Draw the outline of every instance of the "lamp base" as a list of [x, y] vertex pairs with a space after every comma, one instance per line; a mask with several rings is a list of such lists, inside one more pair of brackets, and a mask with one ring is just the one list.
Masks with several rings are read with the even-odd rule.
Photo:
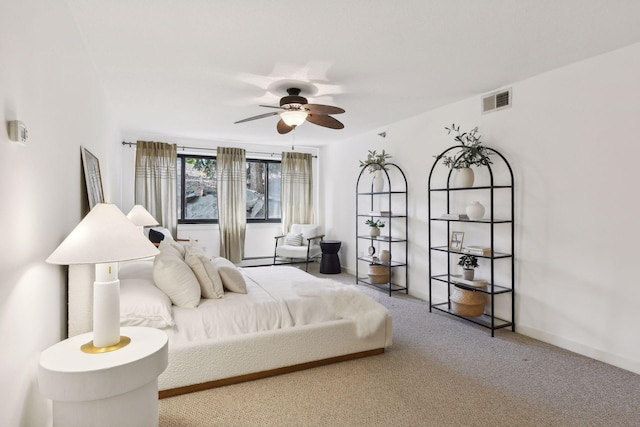
[[130, 337], [124, 336], [120, 336], [120, 341], [113, 345], [105, 347], [98, 347], [94, 346], [94, 342], [91, 341], [81, 346], [81, 351], [85, 353], [93, 354], [97, 354], [109, 352], [113, 351], [118, 350], [128, 345], [131, 341]]

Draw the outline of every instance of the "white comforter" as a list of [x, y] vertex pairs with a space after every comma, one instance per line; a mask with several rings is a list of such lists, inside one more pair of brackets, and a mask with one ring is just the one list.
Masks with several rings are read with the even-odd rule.
[[164, 329], [169, 336], [170, 343], [174, 345], [195, 341], [229, 337], [235, 335], [258, 332], [346, 318], [356, 320], [358, 336], [366, 336], [370, 331], [374, 331], [385, 318], [389, 311], [362, 293], [354, 286], [340, 284], [331, 280], [316, 278], [294, 267], [283, 266], [242, 268], [247, 285], [248, 294], [241, 294], [226, 292], [223, 299], [203, 299], [197, 309], [173, 307], [176, 326]]

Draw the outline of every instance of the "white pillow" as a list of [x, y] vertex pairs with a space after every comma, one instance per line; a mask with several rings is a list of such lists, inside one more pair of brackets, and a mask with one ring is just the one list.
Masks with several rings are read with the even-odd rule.
[[140, 326], [156, 328], [163, 328], [175, 325], [172, 310], [172, 305], [169, 297], [156, 287], [151, 279], [135, 278], [121, 280], [120, 297], [120, 322], [121, 326]]
[[301, 246], [302, 244], [303, 237], [302, 233], [294, 234], [295, 233], [290, 233], [285, 236], [285, 243], [286, 245], [297, 246]]
[[247, 290], [246, 283], [242, 274], [232, 262], [222, 257], [218, 257], [213, 260], [212, 263], [214, 267], [217, 271], [221, 279], [225, 289], [231, 292], [247, 294]]
[[187, 246], [186, 251], [185, 260], [194, 273], [199, 283], [203, 299], [204, 298], [215, 299], [223, 297], [224, 293], [222, 281], [217, 271], [213, 266], [209, 258], [197, 247]]
[[172, 240], [164, 239], [159, 243], [158, 249], [162, 252], [169, 252], [177, 254], [181, 257], [185, 257], [185, 247], [182, 245]]
[[165, 293], [171, 300], [174, 305], [187, 308], [194, 308], [198, 306], [201, 298], [201, 290], [198, 280], [189, 266], [180, 256], [170, 251], [161, 252], [154, 258], [153, 274], [153, 278], [157, 287]]

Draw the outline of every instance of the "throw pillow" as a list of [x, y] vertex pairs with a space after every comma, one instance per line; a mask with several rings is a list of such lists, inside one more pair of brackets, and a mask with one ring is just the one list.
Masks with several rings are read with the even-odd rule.
[[157, 287], [165, 293], [171, 300], [174, 305], [187, 308], [194, 308], [198, 306], [201, 298], [201, 291], [199, 283], [193, 272], [187, 263], [178, 255], [169, 251], [162, 251], [154, 258], [153, 275], [154, 281]]
[[[224, 294], [222, 281], [216, 269], [212, 266], [209, 258], [197, 247], [187, 246], [186, 251], [185, 260], [194, 273], [199, 283], [201, 289], [202, 297], [212, 299], [221, 298]], [[211, 265], [210, 269], [207, 265]]]
[[242, 274], [232, 262], [222, 257], [218, 257], [212, 261], [213, 265], [216, 269], [222, 281], [224, 288], [225, 289], [231, 292], [247, 294], [247, 290], [246, 283]]
[[296, 234], [290, 233], [285, 236], [285, 244], [293, 246], [301, 246], [303, 237], [302, 233]]
[[149, 229], [149, 240], [153, 243], [159, 243], [164, 240], [165, 236], [162, 232], [154, 230], [155, 229]]

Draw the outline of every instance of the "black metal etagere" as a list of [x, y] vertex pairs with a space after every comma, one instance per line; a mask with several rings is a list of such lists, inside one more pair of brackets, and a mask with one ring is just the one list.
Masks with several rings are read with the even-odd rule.
[[[395, 163], [386, 163], [387, 170], [382, 169], [386, 180], [386, 191], [374, 191], [373, 181], [370, 186], [365, 182], [361, 182], [367, 166], [363, 167], [359, 174], [356, 187], [356, 284], [364, 284], [388, 290], [389, 296], [394, 292], [401, 291], [408, 293], [409, 286], [408, 274], [408, 200], [407, 181], [403, 171]], [[385, 266], [388, 270], [388, 282], [383, 284], [373, 283], [367, 278], [360, 276], [360, 266], [365, 263], [369, 265]], [[383, 263], [378, 257], [363, 255], [361, 251], [363, 241], [372, 247], [377, 244], [379, 248], [386, 248], [392, 255], [391, 262]], [[365, 224], [366, 219], [383, 219], [387, 221], [385, 235], [374, 237], [361, 231], [368, 228]], [[386, 213], [378, 215], [372, 213], [379, 210], [380, 204], [386, 204]], [[391, 174], [395, 178], [399, 177], [401, 182], [392, 188]], [[369, 211], [364, 212], [362, 208], [364, 203], [369, 207]]]
[[[491, 158], [503, 162], [507, 172], [501, 180], [502, 184], [497, 184], [491, 164], [480, 167], [488, 169], [489, 184], [455, 189], [451, 184], [453, 169], [449, 169], [445, 187], [433, 187], [434, 171], [439, 171], [438, 165], [443, 169], [447, 169], [442, 163], [441, 158], [447, 155], [453, 150], [463, 150], [465, 146], [453, 146], [442, 152], [434, 163], [429, 174], [428, 184], [429, 280], [429, 310], [436, 309], [485, 327], [491, 330], [491, 335], [494, 336], [495, 330], [508, 327], [515, 331], [515, 265], [514, 242], [515, 233], [514, 226], [514, 181], [512, 169], [505, 157], [495, 150], [485, 146]], [[488, 226], [491, 254], [487, 256], [474, 255], [478, 258], [489, 259], [490, 275], [486, 288], [478, 288], [454, 281], [451, 269], [454, 256], [462, 255], [462, 251], [452, 250], [448, 244], [436, 244], [432, 227], [439, 222], [446, 222], [446, 235], [451, 236], [451, 223], [476, 223]], [[477, 220], [465, 219], [450, 219], [434, 216], [432, 195], [439, 192], [446, 193], [445, 212], [437, 212], [449, 214], [452, 204], [452, 195], [473, 192], [489, 192], [489, 218]], [[488, 309], [481, 316], [473, 317], [459, 315], [452, 310], [451, 297], [451, 285], [471, 291], [480, 292], [489, 296]], [[510, 319], [496, 318], [496, 296], [510, 296], [511, 314]], [[506, 233], [505, 227], [509, 229], [508, 251], [503, 253], [494, 251], [496, 240], [496, 233]], [[433, 253], [447, 253], [447, 263], [446, 272], [434, 273]], [[510, 205], [510, 218], [495, 218], [494, 215], [497, 199], [503, 204], [508, 197]], [[433, 302], [433, 286], [447, 286], [447, 301], [437, 303]], [[501, 277], [510, 277], [510, 283], [496, 284], [496, 271], [498, 267], [509, 270]]]

